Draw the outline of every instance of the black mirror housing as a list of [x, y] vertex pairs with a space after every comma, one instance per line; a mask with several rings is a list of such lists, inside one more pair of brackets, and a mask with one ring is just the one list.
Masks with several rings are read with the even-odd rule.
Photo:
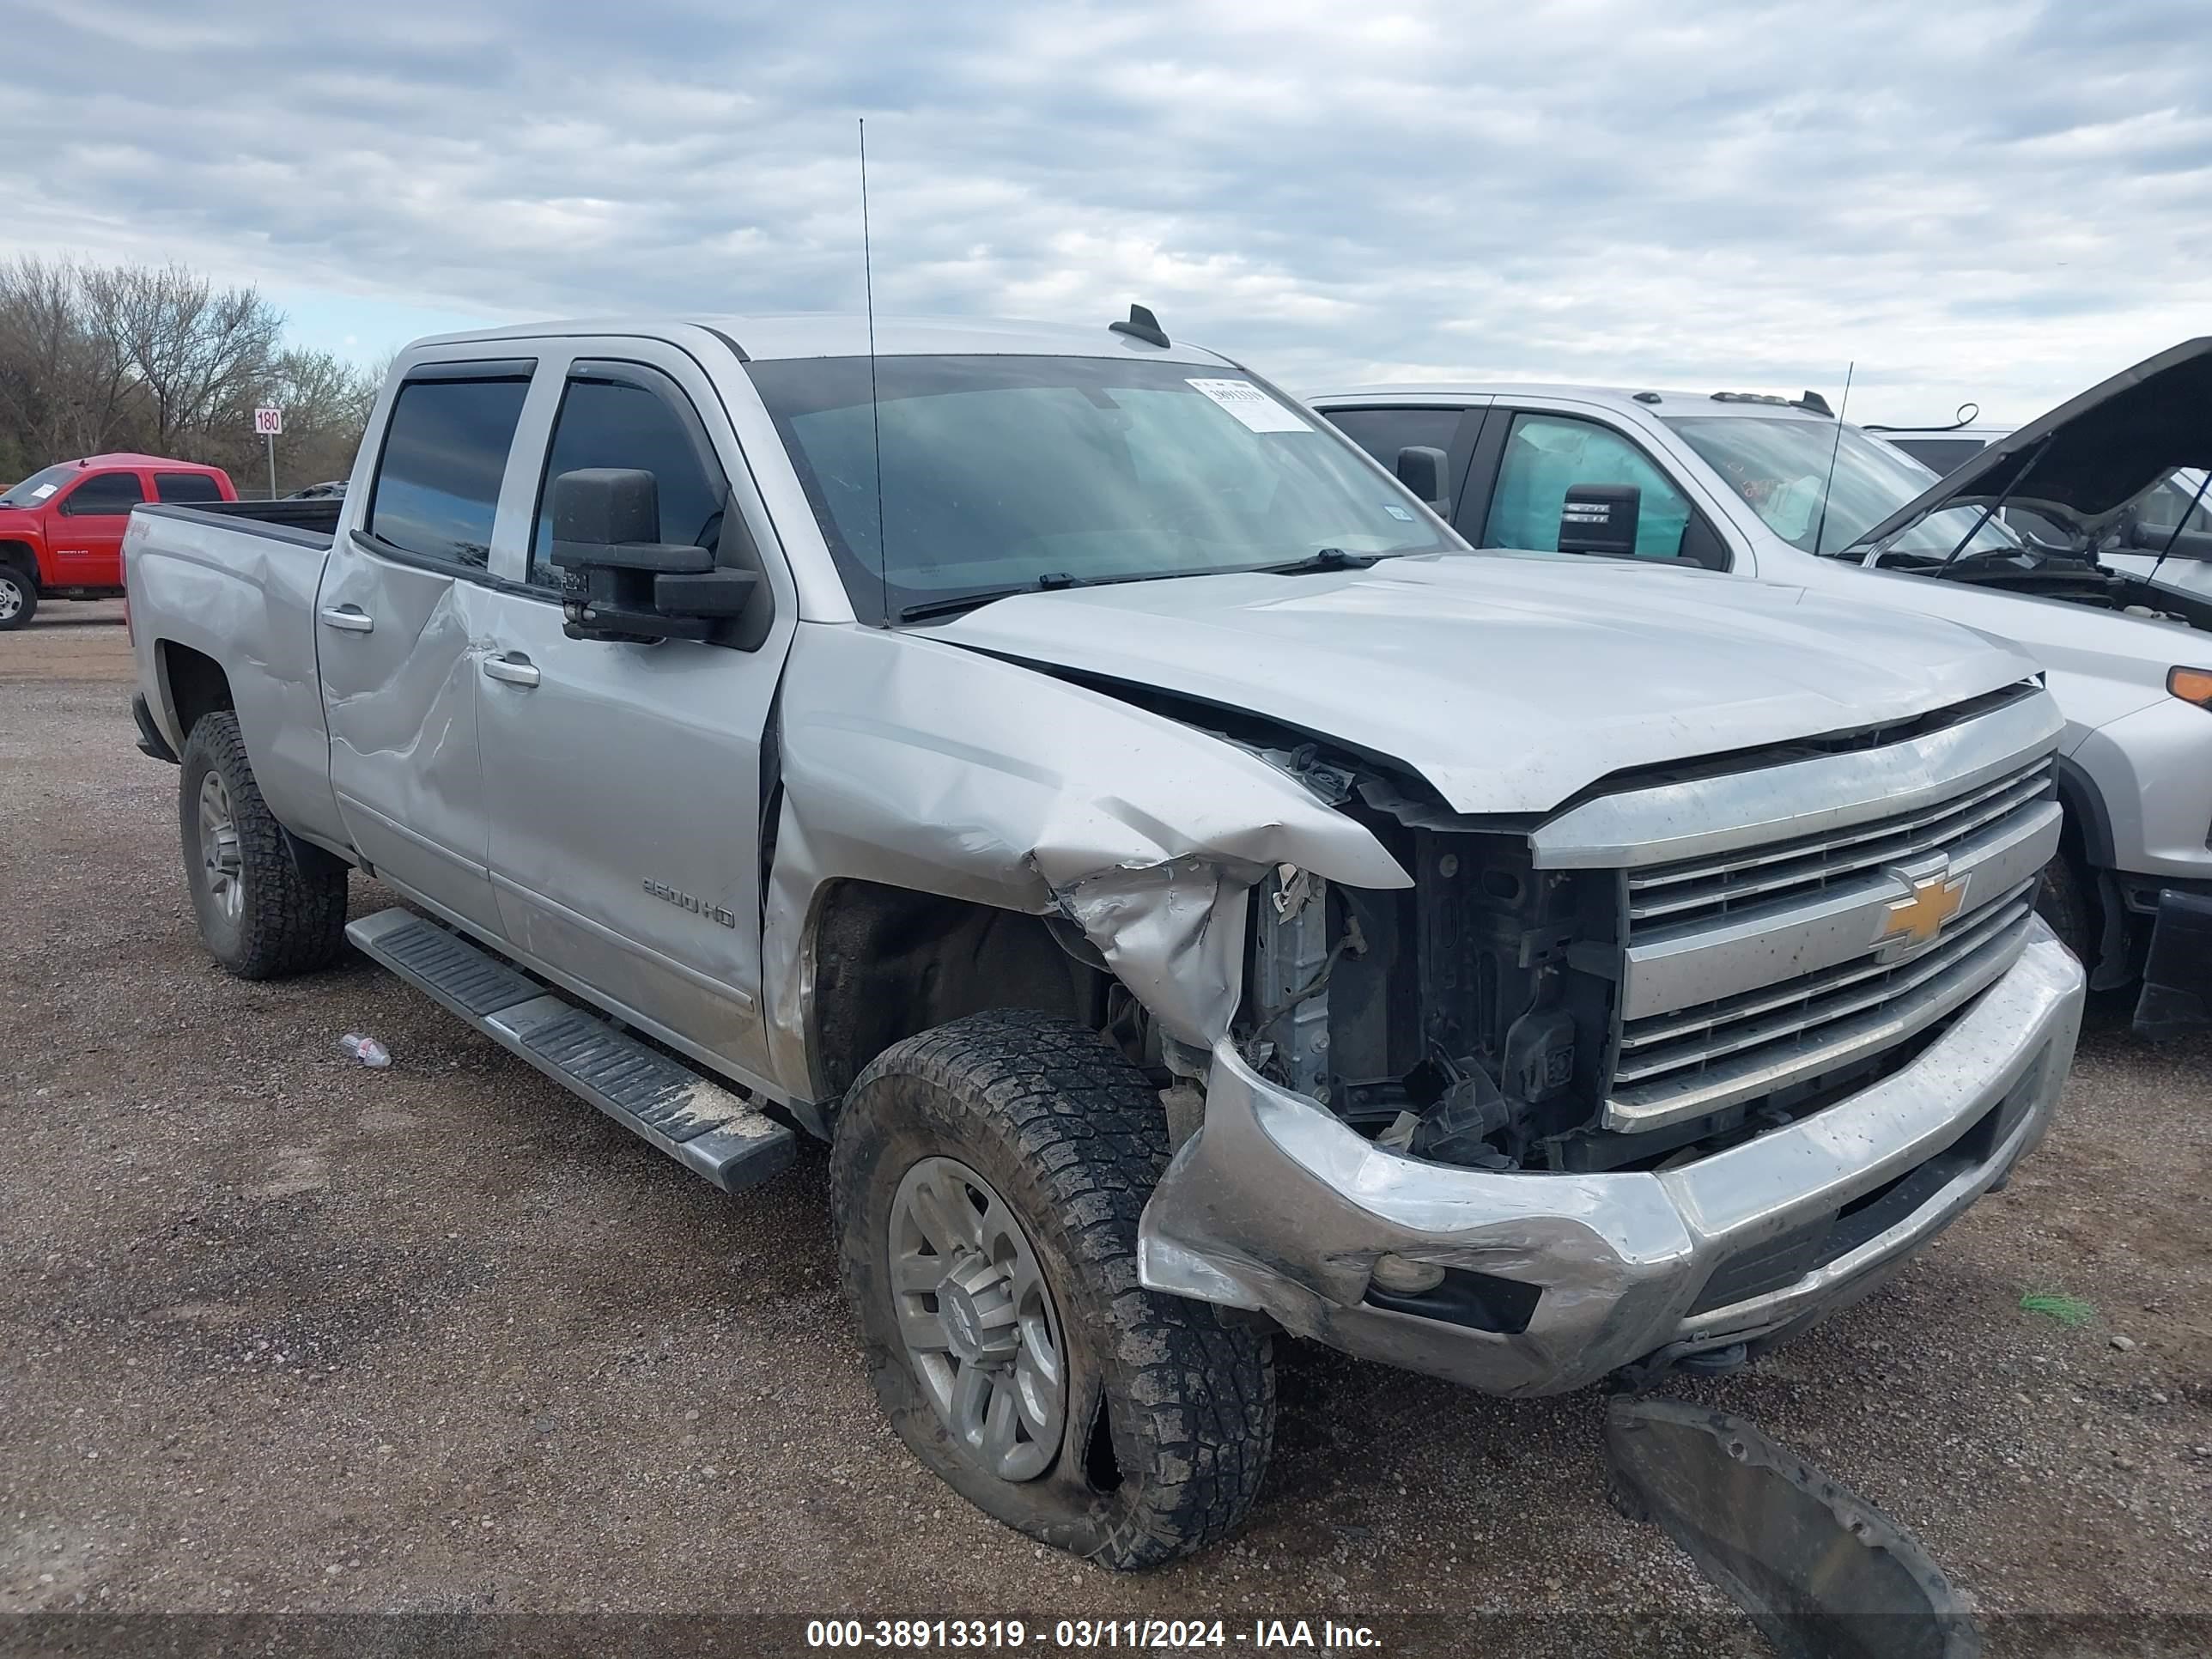
[[563, 572], [564, 631], [569, 637], [641, 643], [672, 638], [708, 641], [725, 620], [745, 615], [759, 581], [757, 573], [718, 569], [713, 548], [659, 542], [658, 479], [643, 469], [593, 468], [564, 471], [554, 480], [550, 494], [551, 562]]
[[720, 568], [697, 573], [663, 573], [653, 578], [655, 606], [664, 616], [706, 618], [719, 620], [744, 616], [750, 605], [761, 577], [755, 571]]
[[715, 565], [713, 550], [691, 545], [659, 543], [658, 489], [654, 474], [643, 469], [576, 469], [558, 475], [551, 487], [551, 562], [569, 570], [610, 570], [650, 573], [709, 571]]
[[592, 468], [566, 471], [555, 477], [550, 494], [551, 539], [556, 550], [565, 545], [581, 547], [655, 542], [659, 536], [658, 481], [651, 471], [641, 469]]
[[1449, 505], [1443, 482], [1448, 459], [1443, 450], [1426, 446], [1407, 446], [1398, 450], [1394, 469], [1398, 480], [1440, 515], [1445, 517]]
[[1564, 494], [1557, 549], [1560, 552], [1631, 557], [1636, 555], [1640, 518], [1641, 489], [1636, 485], [1584, 483], [1570, 486]]

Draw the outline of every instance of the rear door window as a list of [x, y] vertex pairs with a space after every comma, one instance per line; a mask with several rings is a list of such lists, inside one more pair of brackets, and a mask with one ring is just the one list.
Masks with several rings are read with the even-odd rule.
[[1427, 447], [1450, 453], [1462, 416], [1458, 409], [1376, 408], [1373, 409], [1334, 409], [1324, 411], [1326, 417], [1385, 467], [1395, 469], [1397, 455], [1406, 447]]
[[1481, 544], [1487, 547], [1558, 551], [1565, 494], [1572, 486], [1585, 484], [1635, 485], [1642, 494], [1636, 548], [1637, 557], [1672, 559], [1683, 556], [1692, 512], [1687, 501], [1649, 458], [1623, 434], [1591, 421], [1547, 414], [1524, 413], [1516, 416], [1508, 436]]
[[62, 512], [68, 516], [106, 516], [124, 514], [145, 499], [142, 481], [137, 473], [113, 472], [96, 475], [83, 481], [64, 499]]
[[374, 484], [367, 525], [368, 532], [395, 549], [422, 558], [481, 569], [487, 565], [501, 487], [529, 384], [526, 377], [476, 380], [442, 378], [410, 380], [397, 393]]
[[216, 481], [207, 474], [170, 472], [155, 474], [156, 495], [161, 502], [173, 504], [200, 504], [220, 501], [224, 498]]
[[728, 485], [700, 420], [686, 396], [670, 377], [641, 364], [580, 362], [573, 366], [557, 414], [539, 491], [530, 562], [531, 582], [557, 586], [561, 573], [550, 562], [552, 483], [565, 471], [592, 468], [640, 469], [654, 474], [659, 515], [658, 538], [661, 543], [714, 548], [718, 543], [728, 495]]

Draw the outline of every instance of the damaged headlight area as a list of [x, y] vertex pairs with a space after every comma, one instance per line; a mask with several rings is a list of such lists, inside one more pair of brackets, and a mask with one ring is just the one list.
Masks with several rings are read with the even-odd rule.
[[1611, 872], [1538, 871], [1524, 839], [1510, 833], [1413, 828], [1370, 808], [1359, 813], [1416, 879], [1410, 890], [1355, 890], [1286, 864], [1267, 872], [1250, 908], [1246, 991], [1235, 1033], [1246, 1060], [1264, 1077], [1321, 1103], [1376, 1144], [1439, 1163], [1497, 1170], [1567, 1167], [1569, 1142], [1596, 1133], [1613, 1011], [1620, 909], [1618, 878]]

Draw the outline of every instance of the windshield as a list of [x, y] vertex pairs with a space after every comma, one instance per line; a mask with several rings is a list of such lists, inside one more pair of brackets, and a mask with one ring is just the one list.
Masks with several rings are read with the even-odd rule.
[[[1332, 548], [1354, 558], [1464, 549], [1346, 440], [1233, 370], [1168, 362], [1011, 356], [884, 356], [876, 362], [877, 406], [872, 410], [866, 356], [752, 362], [748, 370], [783, 439], [859, 614], [872, 620], [1026, 587], [1211, 574], [1304, 559]], [[873, 432], [880, 425], [881, 506]]]
[[0, 495], [0, 506], [22, 507], [36, 507], [51, 499], [82, 469], [76, 463], [65, 463], [47, 467], [17, 483]]
[[[1681, 416], [1666, 420], [1778, 535], [1803, 550], [1838, 555], [1854, 546], [1866, 532], [1929, 489], [1937, 475], [1911, 458], [1851, 427], [1823, 420], [1747, 416]], [[1980, 508], [1954, 507], [1929, 515], [1895, 540], [1893, 551], [1940, 559], [1948, 556], [1980, 518]], [[2021, 544], [2000, 520], [1993, 518], [1975, 532], [1966, 553], [2014, 553]], [[1833, 453], [1833, 482], [1822, 525], [1822, 489], [1829, 475]]]

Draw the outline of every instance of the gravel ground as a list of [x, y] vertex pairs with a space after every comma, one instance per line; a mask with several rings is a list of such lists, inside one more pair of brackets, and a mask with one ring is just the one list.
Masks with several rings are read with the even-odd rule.
[[[295, 981], [249, 986], [220, 974], [197, 943], [178, 866], [174, 771], [135, 753], [126, 706], [131, 662], [115, 605], [55, 605], [0, 645], [0, 1097], [9, 1133], [0, 1194], [0, 1610], [574, 1612], [1366, 1618], [1515, 1613], [1520, 1638], [1681, 1618], [1723, 1616], [1729, 1606], [1657, 1533], [1621, 1519], [1603, 1498], [1597, 1396], [1503, 1403], [1284, 1342], [1277, 1461], [1248, 1530], [1214, 1554], [1142, 1577], [1117, 1577], [1038, 1548], [981, 1517], [922, 1473], [878, 1420], [836, 1285], [821, 1156], [739, 1200], [723, 1197], [365, 963]], [[1744, 1375], [1675, 1389], [1747, 1415], [1869, 1497], [1917, 1535], [1990, 1620], [1995, 1651], [2025, 1646], [2025, 1613], [2212, 1615], [2211, 1042], [2146, 1049], [2109, 1008], [2094, 1015], [2057, 1128], [2039, 1154], [1882, 1292]], [[2078, 1327], [2021, 1310], [2024, 1291], [2063, 1291], [2094, 1310]], [[348, 1030], [374, 1034], [395, 1056], [388, 1072], [362, 1070], [337, 1049]], [[1723, 1624], [1702, 1651], [1763, 1650]], [[357, 880], [356, 914], [390, 901]]]

